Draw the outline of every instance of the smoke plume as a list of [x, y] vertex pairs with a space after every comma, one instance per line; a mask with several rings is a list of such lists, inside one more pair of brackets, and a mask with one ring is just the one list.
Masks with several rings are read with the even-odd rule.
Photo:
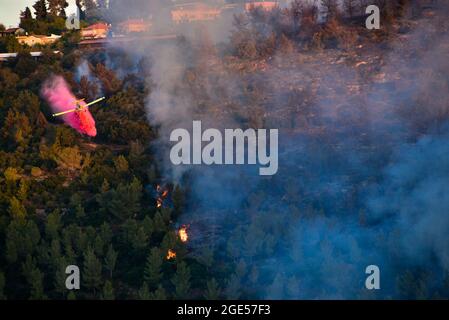
[[[198, 40], [198, 32], [187, 31], [177, 43], [157, 44], [141, 49], [151, 60], [149, 85], [153, 88], [147, 100], [148, 119], [159, 131], [159, 139], [155, 146], [167, 179], [177, 181], [188, 181], [186, 188], [189, 192], [188, 205], [179, 222], [191, 226], [190, 254], [199, 259], [212, 249], [214, 262], [211, 274], [218, 279], [227, 278], [222, 284], [226, 297], [307, 299], [378, 298], [419, 297], [399, 284], [404, 276], [426, 273], [425, 289], [436, 294], [443, 290], [441, 280], [449, 269], [448, 243], [449, 220], [447, 214], [449, 199], [445, 194], [449, 179], [449, 160], [447, 120], [447, 75], [439, 71], [448, 69], [448, 36], [439, 30], [447, 28], [421, 19], [417, 31], [392, 39], [386, 48], [372, 46], [348, 51], [358, 53], [355, 57], [326, 50], [312, 57], [303, 53], [275, 54], [266, 67], [254, 72], [242, 72], [230, 62], [225, 67], [217, 54], [202, 55], [205, 41]], [[168, 160], [170, 131], [176, 128], [190, 128], [193, 120], [202, 120], [205, 127], [217, 128], [260, 127], [280, 129], [279, 173], [272, 177], [259, 177], [254, 168], [246, 166], [181, 168], [172, 166]], [[381, 269], [382, 290], [370, 293], [364, 288], [365, 268], [373, 263]], [[225, 37], [214, 43], [225, 42], [229, 39]], [[369, 70], [371, 63], [380, 66]], [[234, 267], [222, 268], [223, 263]]]

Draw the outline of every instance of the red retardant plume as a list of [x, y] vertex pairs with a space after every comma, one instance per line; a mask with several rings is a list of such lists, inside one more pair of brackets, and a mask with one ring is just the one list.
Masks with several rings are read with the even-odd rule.
[[[76, 108], [76, 98], [73, 94], [64, 78], [60, 76], [54, 76], [46, 81], [43, 86], [41, 93], [44, 98], [50, 106], [54, 113], [64, 112], [65, 111]], [[79, 111], [71, 113], [61, 116], [65, 123], [80, 133], [93, 137], [97, 136], [97, 132], [94, 119], [88, 109], [88, 107]], [[80, 106], [84, 106], [87, 104], [83, 101], [79, 101]]]

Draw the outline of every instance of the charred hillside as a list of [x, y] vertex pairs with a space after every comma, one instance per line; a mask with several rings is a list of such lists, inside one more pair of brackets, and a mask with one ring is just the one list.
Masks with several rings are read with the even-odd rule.
[[[433, 299], [449, 297], [449, 282], [447, 194], [449, 177], [448, 122], [449, 115], [448, 8], [445, 1], [374, 1], [381, 9], [381, 30], [365, 29], [364, 1], [343, 1], [344, 6], [335, 6], [336, 1], [322, 1], [320, 8], [307, 1], [293, 1], [288, 7], [249, 11], [234, 17], [230, 36], [217, 35], [202, 22], [183, 25], [186, 30], [172, 41], [144, 43], [128, 46], [111, 46], [85, 51], [75, 45], [77, 33], [68, 34], [61, 46], [62, 56], [45, 49], [36, 61], [25, 47], [15, 59], [0, 63], [0, 298], [17, 299], [314, 299]], [[279, 171], [275, 176], [260, 177], [254, 166], [173, 166], [168, 158], [171, 132], [175, 128], [191, 128], [193, 120], [201, 120], [205, 128], [279, 128]], [[105, 102], [90, 109], [96, 122], [97, 137], [85, 137], [52, 116], [51, 106], [40, 97], [43, 81], [57, 75], [62, 76], [76, 97], [85, 97], [88, 102], [105, 95]], [[366, 266], [374, 264], [381, 268], [382, 290], [365, 290]], [[65, 288], [65, 266], [78, 265], [82, 273], [80, 290], [70, 291]], [[130, 17], [145, 13], [147, 1], [138, 0], [128, 13]]]

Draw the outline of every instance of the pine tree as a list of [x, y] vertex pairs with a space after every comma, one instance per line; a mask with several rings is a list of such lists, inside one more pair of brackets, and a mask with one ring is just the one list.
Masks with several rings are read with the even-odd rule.
[[139, 225], [138, 224], [136, 231], [136, 232], [133, 238], [132, 247], [137, 250], [141, 250], [146, 248], [147, 246], [148, 241], [148, 237], [145, 231], [143, 226]]
[[110, 245], [106, 254], [105, 259], [105, 267], [109, 273], [110, 278], [112, 278], [113, 272], [115, 268], [117, 260], [118, 254], [115, 250], [114, 250], [112, 245]]
[[238, 300], [241, 294], [240, 289], [241, 285], [238, 276], [234, 274], [231, 277], [227, 282], [227, 285], [225, 289], [225, 293], [226, 299], [231, 300]]
[[60, 210], [54, 210], [53, 212], [48, 215], [47, 220], [45, 227], [45, 231], [48, 238], [49, 239], [58, 239], [59, 237], [59, 231], [61, 227], [61, 217], [59, 211]]
[[83, 206], [84, 205], [78, 204], [75, 209], [75, 212], [76, 218], [81, 219], [85, 217], [85, 210]]
[[123, 155], [119, 155], [114, 161], [115, 168], [118, 173], [124, 173], [128, 172], [129, 168], [129, 166], [128, 162], [124, 156]]
[[83, 162], [84, 156], [80, 151], [78, 146], [74, 146], [76, 147], [57, 148], [54, 153], [49, 158], [56, 161], [59, 166], [63, 168], [71, 170], [82, 169]]
[[190, 291], [190, 281], [191, 275], [189, 267], [188, 267], [184, 261], [180, 261], [177, 266], [177, 270], [171, 281], [174, 286], [175, 286], [175, 298], [178, 299], [187, 299]]
[[99, 210], [102, 214], [106, 214], [108, 210], [108, 203], [111, 196], [110, 187], [109, 183], [107, 179], [103, 179], [103, 182], [100, 189], [100, 192], [96, 194], [96, 200], [100, 207], [100, 210]]
[[174, 232], [170, 232], [166, 233], [161, 243], [161, 248], [162, 252], [166, 253], [169, 250], [174, 248], [178, 242], [178, 237], [176, 233]]
[[85, 97], [90, 100], [93, 100], [97, 95], [99, 91], [98, 84], [93, 81], [89, 81], [89, 80], [88, 76], [83, 76], [80, 78], [79, 85], [79, 89], [81, 96]]
[[26, 210], [22, 204], [16, 197], [12, 197], [10, 200], [9, 213], [12, 219], [20, 220], [24, 220], [26, 216]]
[[47, 10], [46, 1], [44, 0], [37, 0], [33, 7], [35, 10], [35, 15], [37, 20], [42, 21], [46, 20], [47, 16]]
[[85, 11], [83, 9], [83, 0], [76, 0], [76, 5], [78, 12], [79, 10], [79, 15], [81, 20], [85, 20]]
[[104, 243], [109, 243], [112, 241], [113, 235], [111, 227], [108, 222], [105, 222], [101, 225], [100, 230], [100, 234], [103, 239], [106, 242]]
[[95, 255], [93, 250], [89, 247], [84, 256], [84, 260], [83, 277], [85, 284], [87, 288], [92, 290], [95, 296], [96, 290], [100, 288], [101, 283], [102, 279], [101, 278], [101, 274], [102, 268], [101, 263]]
[[8, 193], [12, 192], [16, 187], [17, 185], [17, 181], [21, 180], [20, 179], [20, 174], [18, 170], [16, 168], [8, 167], [4, 172], [3, 174], [5, 178], [8, 187], [7, 189]]
[[150, 299], [153, 300], [167, 300], [167, 297], [165, 289], [163, 288], [161, 284], [160, 283], [158, 287], [154, 292], [150, 293]]
[[30, 279], [31, 288], [31, 292], [30, 299], [35, 300], [43, 300], [47, 299], [46, 295], [44, 293], [44, 284], [43, 286], [44, 277], [43, 273], [38, 269], [40, 268], [36, 268], [32, 271], [31, 276], [31, 281]]
[[210, 266], [211, 268], [214, 262], [214, 251], [212, 246], [208, 245], [205, 246], [199, 250], [197, 260], [202, 264], [209, 270]]
[[67, 14], [65, 9], [61, 9], [59, 13], [59, 17], [60, 17], [64, 19], [68, 18], [67, 17]]
[[51, 246], [49, 252], [50, 263], [55, 269], [58, 268], [60, 262], [62, 257], [61, 252], [61, 245], [59, 240], [55, 239], [51, 241]]
[[153, 220], [153, 231], [156, 232], [163, 232], [167, 231], [168, 227], [167, 223], [164, 220], [162, 216], [161, 212], [156, 212], [156, 213]]
[[22, 273], [25, 278], [28, 282], [29, 283], [31, 283], [32, 273], [33, 271], [36, 267], [36, 263], [34, 258], [29, 254], [26, 257], [25, 261], [22, 264]]
[[20, 201], [24, 201], [27, 199], [29, 187], [30, 185], [28, 181], [29, 180], [23, 179], [20, 180], [19, 189], [17, 193], [18, 198]]
[[66, 277], [65, 271], [66, 267], [67, 266], [65, 262], [61, 262], [58, 268], [56, 268], [54, 279], [54, 284], [55, 292], [56, 292], [62, 296], [64, 295], [64, 294], [67, 290], [65, 285]]
[[244, 259], [240, 259], [237, 264], [235, 268], [235, 274], [240, 278], [242, 278], [246, 275], [247, 271], [247, 265]]
[[31, 255], [27, 255], [24, 263], [22, 263], [22, 272], [28, 283], [30, 287], [30, 299], [36, 300], [47, 299], [44, 293], [43, 280], [44, 276], [37, 266], [35, 259]]
[[28, 8], [30, 7], [26, 7], [24, 11], [21, 12], [20, 18], [21, 22], [29, 20], [32, 20], [32, 14], [30, 9]]
[[115, 299], [113, 286], [112, 285], [111, 281], [107, 280], [105, 283], [102, 294], [102, 300], [113, 300]]
[[68, 2], [67, 4], [66, 0], [47, 0], [48, 4], [48, 12], [53, 16], [58, 16], [61, 12], [61, 10], [63, 10], [68, 7]]
[[153, 233], [154, 229], [153, 221], [152, 220], [149, 216], [145, 216], [144, 220], [142, 222], [142, 226], [144, 231], [148, 238], [150, 238], [152, 233]]
[[33, 252], [37, 246], [40, 240], [40, 233], [38, 228], [36, 224], [32, 221], [26, 221], [28, 222], [13, 220], [9, 225], [6, 230], [6, 257], [7, 261], [11, 263], [15, 263], [19, 258], [24, 257]]
[[103, 193], [105, 193], [109, 191], [110, 189], [110, 185], [107, 179], [103, 179], [103, 181], [100, 191]]
[[204, 297], [207, 300], [218, 300], [221, 294], [221, 291], [217, 281], [213, 278], [211, 280], [207, 281], [207, 287]]
[[156, 248], [152, 248], [148, 257], [146, 261], [144, 272], [144, 279], [149, 285], [153, 287], [157, 285], [162, 278], [163, 275], [161, 269], [163, 261], [162, 256], [160, 250]]
[[145, 281], [140, 289], [139, 288], [138, 295], [140, 300], [150, 300], [150, 294], [149, 290], [148, 285]]
[[185, 199], [184, 194], [181, 188], [177, 185], [174, 190], [173, 193], [172, 197], [173, 201], [173, 205], [175, 213], [178, 214], [180, 213], [184, 205]]
[[68, 2], [65, 0], [59, 0], [60, 5], [59, 6], [59, 16], [63, 18], [65, 18], [67, 17], [65, 9], [69, 6]]
[[122, 85], [122, 81], [118, 78], [117, 74], [112, 70], [107, 68], [104, 64], [100, 63], [98, 63], [95, 67], [95, 73], [97, 77], [100, 81], [103, 89], [104, 91], [107, 95], [111, 95], [119, 91]]
[[57, 15], [59, 11], [59, 3], [58, 5], [59, 0], [47, 0], [48, 4], [48, 13], [53, 16], [57, 16]]
[[100, 234], [97, 234], [95, 238], [93, 246], [94, 248], [94, 252], [98, 257], [102, 257], [104, 256], [105, 242], [102, 238]]
[[137, 220], [133, 219], [128, 219], [123, 225], [122, 230], [123, 228], [122, 235], [123, 243], [130, 246], [134, 249], [138, 250], [143, 249], [147, 246], [147, 241], [148, 239], [143, 226]]
[[110, 213], [117, 218], [121, 220], [125, 220], [133, 217], [140, 212], [140, 202], [142, 195], [142, 186], [140, 182], [136, 177], [130, 184], [126, 184], [120, 183], [115, 190], [110, 190], [102, 193], [97, 196], [97, 201], [103, 210]]

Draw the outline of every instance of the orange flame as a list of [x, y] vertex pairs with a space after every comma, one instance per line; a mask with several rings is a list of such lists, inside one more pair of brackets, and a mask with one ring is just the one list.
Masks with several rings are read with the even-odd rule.
[[180, 228], [178, 232], [179, 237], [182, 243], [183, 242], [187, 242], [189, 237], [187, 231], [187, 227], [184, 226]]
[[164, 200], [168, 197], [169, 191], [168, 189], [163, 190], [163, 188], [159, 185], [157, 185], [156, 188], [156, 190], [158, 194], [158, 196], [156, 200], [156, 206], [157, 208], [161, 208], [163, 206]]
[[176, 252], [175, 252], [171, 249], [169, 249], [167, 255], [166, 259], [169, 260], [176, 258]]

